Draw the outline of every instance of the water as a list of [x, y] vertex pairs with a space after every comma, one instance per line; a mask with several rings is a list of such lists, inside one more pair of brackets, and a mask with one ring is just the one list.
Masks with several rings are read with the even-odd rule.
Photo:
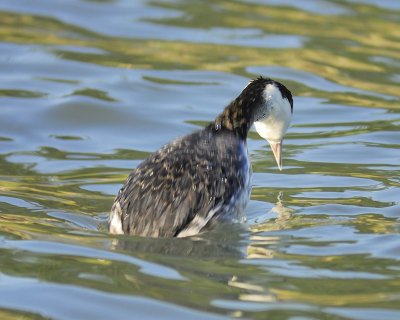
[[[359, 0], [355, 1], [260, 1], [87, 1], [79, 0], [41, 1], [5, 0], [0, 5], [0, 319], [146, 319], [165, 318], [218, 319], [235, 318], [258, 319], [400, 319], [400, 126], [400, 11], [396, 1]], [[294, 118], [284, 144], [284, 170], [279, 172], [268, 144], [252, 130], [248, 142], [254, 173], [253, 190], [245, 224], [226, 224], [198, 237], [183, 239], [147, 239], [109, 235], [104, 228], [114, 196], [130, 171], [149, 154], [173, 138], [200, 128], [213, 119], [249, 81], [260, 74], [272, 77], [285, 83], [294, 93]]]

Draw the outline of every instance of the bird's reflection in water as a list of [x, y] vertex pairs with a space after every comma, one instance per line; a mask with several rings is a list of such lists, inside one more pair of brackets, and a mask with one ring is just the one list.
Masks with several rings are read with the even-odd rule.
[[[246, 250], [249, 237], [249, 231], [244, 224], [232, 223], [223, 223], [208, 232], [193, 237], [181, 238], [148, 238], [129, 236], [122, 236], [113, 240], [113, 249], [123, 254], [173, 269], [186, 278], [195, 281], [199, 281], [195, 279], [204, 279], [208, 283], [227, 283], [231, 280], [237, 269], [241, 267], [240, 261], [246, 257]], [[227, 271], [225, 266], [225, 261], [229, 261], [231, 272]]]
[[280, 191], [277, 197], [277, 201], [275, 206], [268, 212], [268, 216], [271, 214], [277, 214], [276, 218], [269, 217], [262, 222], [252, 225], [250, 228], [253, 233], [265, 231], [271, 231], [285, 229], [288, 221], [290, 221], [295, 210], [285, 205], [283, 201], [283, 193], [284, 192]]
[[225, 223], [217, 226], [213, 229], [197, 236], [182, 238], [159, 238], [129, 237], [123, 236], [113, 241], [113, 249], [140, 255], [144, 254], [149, 255], [163, 257], [163, 256], [176, 257], [211, 259], [223, 259], [227, 258], [240, 259], [245, 256], [246, 248], [246, 243], [245, 239], [248, 238], [248, 231], [245, 225], [236, 223]]
[[287, 206], [285, 206], [282, 200], [283, 198], [283, 191], [279, 191], [279, 193], [277, 199], [276, 206], [271, 209], [270, 212], [275, 213], [277, 213], [278, 216], [275, 222], [284, 221], [285, 221], [291, 218], [293, 213], [295, 212], [295, 210]]
[[273, 259], [276, 253], [270, 248], [279, 243], [280, 237], [271, 234], [268, 232], [286, 229], [289, 221], [290, 221], [295, 210], [283, 204], [283, 193], [281, 190], [277, 197], [276, 206], [271, 209], [268, 213], [277, 214], [277, 218], [269, 218], [262, 222], [251, 226], [250, 228], [251, 232], [250, 240], [251, 240], [247, 249], [247, 259]]
[[[276, 218], [269, 217], [262, 222], [251, 226], [250, 227], [251, 232], [249, 236], [250, 240], [247, 249], [247, 255], [246, 257], [247, 263], [257, 265], [260, 263], [256, 260], [275, 259], [276, 257], [276, 249], [280, 244], [281, 238], [275, 235], [271, 234], [271, 232], [285, 228], [285, 225], [290, 221], [295, 210], [284, 205], [283, 200], [283, 193], [281, 190], [277, 197], [276, 206], [271, 209], [268, 213], [268, 215], [277, 214]], [[279, 300], [277, 294], [267, 286], [254, 280], [252, 278], [234, 275], [227, 285], [244, 290], [239, 294], [238, 299], [245, 302], [260, 303], [273, 303]], [[279, 277], [273, 274], [274, 282], [279, 281]]]

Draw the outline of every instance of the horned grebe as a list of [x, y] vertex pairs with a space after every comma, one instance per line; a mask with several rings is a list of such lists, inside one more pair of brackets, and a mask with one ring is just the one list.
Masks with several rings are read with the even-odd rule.
[[293, 101], [291, 93], [285, 86], [278, 82], [268, 78], [259, 77], [248, 84], [237, 98], [230, 103], [216, 119], [202, 130], [177, 138], [149, 156], [131, 173], [117, 195], [112, 207], [109, 218], [109, 229], [110, 233], [154, 237], [182, 237], [194, 235], [208, 229], [221, 222], [241, 219], [250, 197], [252, 171], [248, 155], [246, 139], [249, 130], [253, 123], [259, 135], [269, 142], [280, 170], [282, 169], [282, 140], [289, 126], [293, 110]]

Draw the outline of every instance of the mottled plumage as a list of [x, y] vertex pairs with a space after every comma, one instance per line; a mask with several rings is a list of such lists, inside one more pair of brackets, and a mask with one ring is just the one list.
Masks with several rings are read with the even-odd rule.
[[[258, 78], [250, 83], [237, 98], [228, 105], [215, 121], [203, 129], [174, 140], [149, 156], [131, 173], [116, 197], [110, 213], [109, 228], [111, 233], [156, 237], [179, 237], [193, 235], [207, 229], [220, 222], [241, 219], [249, 199], [251, 188], [251, 166], [248, 158], [246, 140], [249, 129], [255, 121], [264, 121], [276, 106], [269, 104], [277, 94], [282, 101], [287, 101], [283, 108], [291, 108], [288, 112], [292, 112], [293, 103], [290, 91], [281, 84], [270, 79]], [[268, 93], [273, 96], [264, 96]]]

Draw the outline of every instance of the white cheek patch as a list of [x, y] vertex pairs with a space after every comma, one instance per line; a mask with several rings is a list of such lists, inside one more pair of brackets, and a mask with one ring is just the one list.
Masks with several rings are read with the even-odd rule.
[[264, 96], [266, 107], [268, 110], [266, 117], [254, 122], [255, 127], [260, 136], [267, 140], [271, 142], [278, 142], [282, 140], [290, 124], [291, 118], [291, 107], [289, 101], [285, 98], [283, 98], [281, 93], [278, 87], [272, 84], [268, 84], [264, 91]]

